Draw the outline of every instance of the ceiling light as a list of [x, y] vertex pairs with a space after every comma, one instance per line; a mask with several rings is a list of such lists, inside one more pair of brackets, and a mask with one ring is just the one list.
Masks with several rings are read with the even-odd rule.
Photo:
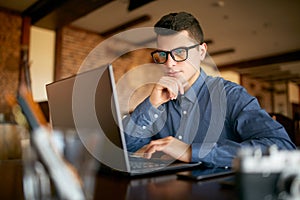
[[219, 1], [217, 1], [212, 4], [213, 6], [218, 7], [224, 7], [225, 6], [225, 2], [221, 0]]

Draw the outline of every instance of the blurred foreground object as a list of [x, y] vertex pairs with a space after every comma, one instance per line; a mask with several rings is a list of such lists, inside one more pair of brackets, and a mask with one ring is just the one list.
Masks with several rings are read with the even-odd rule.
[[247, 148], [243, 149], [239, 152], [237, 158], [233, 162], [233, 166], [237, 172], [237, 182], [240, 199], [245, 200], [267, 199], [272, 200], [300, 200], [300, 150], [290, 151], [283, 150], [279, 151], [276, 146], [270, 147], [268, 155], [263, 155], [260, 149]]
[[84, 194], [81, 187], [81, 182], [75, 172], [73, 168], [70, 167], [71, 165], [67, 163], [59, 152], [57, 148], [53, 143], [50, 138], [52, 132], [49, 128], [46, 121], [44, 116], [38, 104], [34, 102], [31, 92], [25, 86], [21, 84], [19, 90], [18, 98], [17, 99], [19, 103], [31, 129], [31, 140], [32, 144], [36, 149], [37, 153], [48, 172], [50, 177], [54, 184], [60, 199], [85, 199]]

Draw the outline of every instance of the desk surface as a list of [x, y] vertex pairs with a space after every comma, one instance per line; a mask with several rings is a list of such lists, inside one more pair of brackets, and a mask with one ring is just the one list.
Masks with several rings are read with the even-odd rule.
[[[236, 191], [233, 187], [224, 187], [223, 181], [228, 179], [231, 176], [203, 181], [178, 180], [176, 174], [163, 175], [147, 177], [130, 178], [113, 175], [104, 175], [99, 172], [95, 178], [94, 196], [93, 199], [125, 199], [127, 200], [136, 199], [140, 200], [145, 199], [180, 199], [223, 200], [231, 200], [238, 199]], [[0, 170], [1, 174], [0, 183], [1, 188], [0, 193], [0, 199], [23, 199], [23, 187], [22, 176], [23, 172], [22, 163], [19, 159], [18, 161], [0, 162]]]
[[96, 179], [95, 189], [95, 193], [94, 199], [165, 199], [183, 199], [220, 200], [231, 200], [238, 199], [236, 192], [233, 186], [231, 187], [225, 185], [227, 184], [222, 184], [228, 179], [234, 177], [232, 176], [215, 179], [211, 179], [204, 181], [200, 181], [182, 180], [178, 179], [175, 174], [141, 178], [136, 178], [132, 179], [113, 176], [103, 175], [99, 174]]

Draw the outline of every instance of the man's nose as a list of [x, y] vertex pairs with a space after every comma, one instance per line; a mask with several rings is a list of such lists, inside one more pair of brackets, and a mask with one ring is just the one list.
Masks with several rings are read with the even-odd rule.
[[165, 64], [166, 66], [166, 67], [170, 68], [176, 65], [177, 62], [172, 58], [171, 54], [168, 54], [167, 60]]

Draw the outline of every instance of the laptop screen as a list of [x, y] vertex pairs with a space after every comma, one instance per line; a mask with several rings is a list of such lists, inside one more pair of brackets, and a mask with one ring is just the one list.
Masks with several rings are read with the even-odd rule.
[[115, 87], [115, 82], [113, 74], [113, 69], [111, 65], [106, 65], [53, 83], [46, 85], [50, 114], [50, 118], [53, 129], [64, 131], [75, 130], [87, 150], [101, 163], [114, 169], [129, 172], [129, 166], [124, 136], [121, 132], [122, 128], [121, 118], [118, 105], [117, 93]]

